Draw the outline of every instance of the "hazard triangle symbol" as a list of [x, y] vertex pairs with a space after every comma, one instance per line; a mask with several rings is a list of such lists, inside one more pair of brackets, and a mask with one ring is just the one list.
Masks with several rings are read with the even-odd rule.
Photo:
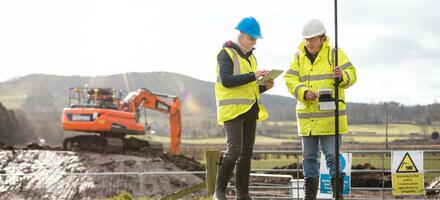
[[401, 162], [398, 167], [396, 172], [399, 173], [417, 173], [418, 171], [417, 167], [416, 166], [413, 161], [408, 152], [407, 151], [403, 158]]

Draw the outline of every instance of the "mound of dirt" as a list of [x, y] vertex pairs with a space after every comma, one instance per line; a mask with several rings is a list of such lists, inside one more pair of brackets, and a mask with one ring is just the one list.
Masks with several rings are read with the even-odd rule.
[[115, 195], [122, 191], [132, 192], [135, 196], [148, 196], [154, 199], [162, 197], [203, 181], [200, 177], [190, 174], [180, 174], [176, 175], [164, 174], [152, 174], [156, 172], [168, 172], [189, 170], [201, 170], [202, 165], [191, 161], [192, 159], [181, 156], [170, 156], [166, 154], [158, 155], [148, 155], [142, 156], [139, 151], [136, 156], [129, 153], [118, 154], [110, 153], [78, 152], [49, 150], [29, 150], [30, 148], [40, 149], [37, 145], [31, 145], [27, 150], [19, 149], [0, 150], [0, 199], [99, 199]]
[[[383, 184], [382, 182], [382, 173], [380, 172], [360, 172], [358, 173], [352, 173], [351, 176], [351, 186], [354, 187], [374, 187], [378, 188], [382, 187], [384, 183], [385, 187], [391, 187], [392, 183], [391, 182], [391, 173], [387, 172], [384, 173], [384, 178]], [[352, 169], [366, 169], [377, 170], [377, 168], [376, 168], [369, 163], [364, 163], [366, 164], [360, 164], [353, 166], [352, 165]]]
[[35, 141], [37, 140], [27, 119], [24, 113], [18, 110], [10, 110], [3, 106], [0, 101], [0, 143], [5, 144], [12, 145], [19, 144], [23, 144], [29, 141]]
[[[374, 173], [368, 172], [361, 172], [357, 173], [351, 173], [351, 187], [382, 187], [382, 173], [380, 172]], [[278, 178], [266, 178], [264, 182], [271, 183], [281, 183], [286, 184], [290, 181], [285, 178]], [[375, 170], [377, 169], [367, 162], [366, 164], [361, 164], [353, 166], [352, 165], [352, 169], [371, 169]], [[303, 166], [297, 166], [295, 162], [291, 164], [286, 166], [276, 167], [273, 169], [301, 169]], [[384, 181], [385, 187], [391, 187], [391, 174], [388, 172], [385, 173]], [[287, 175], [291, 175], [294, 179], [298, 178], [302, 179], [303, 177], [302, 173], [303, 172], [299, 173], [294, 172]], [[282, 174], [281, 172], [275, 174]]]

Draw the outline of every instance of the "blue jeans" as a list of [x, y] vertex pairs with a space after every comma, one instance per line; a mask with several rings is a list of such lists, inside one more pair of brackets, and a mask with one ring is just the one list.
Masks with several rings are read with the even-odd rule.
[[[320, 162], [319, 164], [320, 151], [319, 146], [321, 146], [326, 162], [326, 164], [329, 169], [330, 174], [333, 178], [336, 172], [335, 159], [335, 135], [326, 135], [324, 136], [303, 136], [302, 139], [303, 168], [304, 178], [315, 177], [319, 177], [319, 172]], [[339, 144], [342, 144], [341, 139], [341, 135], [339, 135]], [[340, 170], [340, 176], [345, 176], [344, 175]]]

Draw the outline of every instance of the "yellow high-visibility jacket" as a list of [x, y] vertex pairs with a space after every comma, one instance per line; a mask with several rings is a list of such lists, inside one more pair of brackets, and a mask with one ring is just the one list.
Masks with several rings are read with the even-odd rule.
[[[333, 75], [335, 49], [329, 45], [329, 38], [327, 37], [313, 64], [306, 55], [305, 48], [305, 42], [300, 43], [299, 50], [294, 56], [293, 62], [291, 62], [290, 67], [285, 73], [284, 78], [289, 91], [297, 100], [296, 111], [298, 130], [299, 136], [335, 135], [335, 114], [334, 110], [326, 111], [320, 111], [318, 107], [319, 102], [317, 97], [314, 101], [305, 100], [305, 91], [310, 90], [316, 92], [321, 88], [331, 88], [333, 99], [335, 94], [334, 80]], [[347, 117], [345, 101], [345, 90], [351, 86], [356, 82], [356, 71], [354, 67], [342, 50], [338, 49], [338, 64], [343, 70], [343, 78], [339, 85], [339, 133], [344, 134], [348, 133]]]
[[[252, 106], [257, 100], [259, 109], [258, 117], [258, 121], [264, 120], [268, 117], [268, 113], [263, 105], [260, 100], [260, 96], [259, 87], [257, 81], [250, 82], [244, 85], [239, 86], [235, 87], [229, 88], [224, 87], [220, 81], [219, 74], [219, 68], [218, 63], [216, 69], [217, 76], [217, 80], [215, 84], [215, 94], [217, 105], [217, 116], [218, 124], [221, 125], [226, 121], [234, 119], [238, 116], [246, 112], [251, 109]], [[235, 49], [231, 48], [226, 47], [222, 48], [228, 53], [230, 57], [233, 62], [234, 70], [234, 75], [245, 74], [257, 71], [257, 66], [255, 57], [253, 55], [249, 56], [249, 62], [238, 54]]]

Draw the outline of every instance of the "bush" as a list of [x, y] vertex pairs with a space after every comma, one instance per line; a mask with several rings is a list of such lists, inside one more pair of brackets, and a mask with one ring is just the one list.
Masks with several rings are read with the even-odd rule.
[[134, 200], [134, 198], [132, 194], [128, 192], [122, 191], [124, 192], [122, 192], [117, 195], [113, 197], [109, 198], [109, 200]]

